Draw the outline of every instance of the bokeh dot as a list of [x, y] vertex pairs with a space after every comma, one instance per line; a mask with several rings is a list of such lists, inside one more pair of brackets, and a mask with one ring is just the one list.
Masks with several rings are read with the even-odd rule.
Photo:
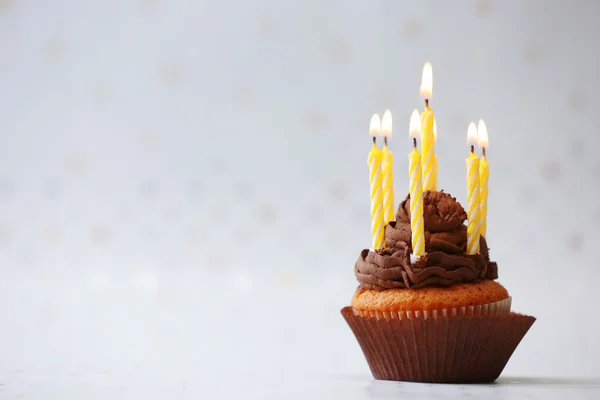
[[560, 178], [561, 168], [560, 163], [555, 160], [548, 160], [543, 163], [541, 170], [542, 178], [547, 182], [552, 183], [556, 182]]
[[42, 321], [46, 323], [52, 322], [55, 319], [56, 313], [55, 309], [53, 304], [49, 302], [44, 302], [40, 307], [39, 312], [39, 316]]
[[224, 158], [220, 156], [214, 156], [210, 161], [210, 165], [211, 171], [215, 174], [219, 175], [223, 175], [230, 171], [230, 163]]
[[593, 221], [595, 225], [600, 225], [600, 209], [597, 209], [594, 215], [594, 221]]
[[351, 57], [351, 49], [348, 43], [341, 41], [336, 41], [330, 44], [327, 50], [330, 58], [333, 62], [340, 64], [344, 64], [349, 62]]
[[327, 191], [329, 199], [333, 202], [338, 204], [345, 202], [348, 196], [348, 187], [344, 183], [338, 182], [331, 182], [327, 187]]
[[204, 234], [202, 229], [198, 226], [195, 226], [188, 229], [187, 236], [189, 242], [192, 247], [197, 247], [201, 246], [204, 240]]
[[139, 144], [142, 151], [148, 154], [151, 154], [156, 152], [160, 146], [160, 137], [155, 134], [141, 134], [139, 138]]
[[58, 227], [54, 226], [50, 226], [45, 229], [44, 236], [45, 241], [48, 245], [52, 246], [57, 245], [60, 241], [62, 237], [62, 235], [61, 231]]
[[475, 5], [476, 15], [482, 17], [491, 15], [493, 12], [494, 8], [492, 0], [475, 0]]
[[106, 106], [111, 103], [113, 96], [113, 91], [108, 85], [102, 84], [103, 85], [98, 85], [91, 90], [92, 99], [96, 105], [102, 107]]
[[64, 51], [64, 44], [60, 39], [56, 38], [51, 38], [46, 41], [44, 48], [44, 56], [49, 60], [54, 60], [59, 59], [62, 55]]
[[163, 83], [169, 86], [177, 86], [181, 85], [184, 81], [184, 66], [177, 62], [172, 61], [165, 63], [161, 68], [160, 75]]
[[567, 240], [567, 248], [572, 252], [579, 252], [582, 248], [584, 244], [584, 234], [581, 232], [572, 232], [568, 235]]
[[310, 131], [319, 131], [323, 129], [326, 125], [327, 121], [325, 113], [319, 110], [310, 110], [303, 115], [302, 119], [302, 123], [305, 128]]
[[94, 225], [90, 230], [89, 234], [92, 245], [96, 247], [105, 247], [110, 242], [111, 236], [110, 230], [106, 226], [102, 225]]
[[258, 217], [259, 222], [263, 225], [272, 225], [276, 222], [277, 218], [277, 214], [276, 210], [274, 206], [269, 204], [264, 204], [259, 206], [257, 211]]
[[277, 37], [279, 32], [279, 27], [277, 21], [271, 18], [264, 18], [259, 21], [258, 29], [260, 36], [264, 39], [272, 39]]
[[168, 309], [174, 308], [177, 304], [179, 300], [179, 293], [177, 289], [172, 287], [167, 287], [161, 286], [158, 292], [158, 300], [160, 305]]
[[228, 264], [227, 254], [225, 253], [226, 252], [213, 250], [208, 256], [208, 264], [209, 268], [223, 268], [227, 266]]
[[404, 22], [403, 26], [402, 24], [403, 35], [406, 39], [413, 40], [419, 39], [422, 35], [424, 30], [422, 23], [416, 19], [412, 19]]
[[0, 227], [0, 247], [6, 247], [12, 244], [14, 240], [14, 230], [12, 226], [7, 224], [1, 224]]
[[569, 95], [567, 99], [567, 103], [572, 110], [576, 112], [581, 112], [585, 109], [587, 101], [585, 94], [578, 90], [573, 90]]
[[[462, 110], [452, 110], [448, 123], [448, 124], [444, 130], [444, 133], [441, 133], [440, 136], [444, 135], [447, 131], [449, 135], [453, 135], [462, 139], [468, 127], [468, 122], [469, 120], [466, 113]], [[440, 125], [439, 124], [436, 120], [436, 124]]]
[[75, 153], [70, 156], [67, 160], [67, 168], [72, 174], [79, 175], [86, 171], [87, 165], [87, 159], [83, 154]]
[[389, 86], [385, 86], [387, 87], [381, 88], [377, 91], [375, 99], [379, 107], [383, 109], [387, 108], [391, 104], [395, 104], [398, 92], [395, 88]]
[[254, 93], [252, 89], [248, 87], [241, 87], [236, 89], [233, 93], [232, 97], [234, 105], [235, 105], [241, 108], [251, 106], [254, 101]]
[[233, 235], [234, 240], [237, 246], [243, 245], [247, 245], [251, 242], [254, 237], [254, 236], [251, 230], [247, 228], [243, 227], [238, 227], [235, 231]]
[[0, 179], [0, 201], [6, 201], [11, 200], [14, 198], [15, 190], [15, 184], [12, 180], [4, 179]]
[[277, 277], [277, 282], [281, 288], [285, 291], [296, 291], [300, 286], [301, 281], [299, 275], [293, 269], [289, 268], [283, 268], [279, 270]]
[[531, 42], [527, 42], [524, 47], [523, 50], [523, 58], [527, 64], [534, 64], [539, 59], [539, 55], [540, 51], [538, 46], [535, 43]]
[[594, 178], [596, 182], [600, 182], [600, 163], [597, 163], [592, 169], [593, 178]]
[[156, 8], [156, 6], [157, 0], [141, 0], [140, 3], [140, 7], [143, 12], [150, 12], [155, 10]]

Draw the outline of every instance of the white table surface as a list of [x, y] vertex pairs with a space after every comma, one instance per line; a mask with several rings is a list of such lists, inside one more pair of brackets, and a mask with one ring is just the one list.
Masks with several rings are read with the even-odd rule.
[[[310, 293], [302, 290], [276, 292], [265, 287], [258, 290], [242, 279], [236, 282], [235, 290], [224, 291], [212, 283], [228, 281], [222, 274], [201, 275], [196, 271], [173, 271], [166, 279], [158, 280], [149, 272], [136, 275], [115, 268], [105, 275], [72, 270], [46, 275], [21, 271], [0, 282], [0, 319], [4, 322], [0, 334], [0, 399], [112, 399], [319, 399], [346, 399], [450, 398], [463, 397], [494, 399], [557, 398], [600, 399], [600, 379], [594, 376], [596, 364], [579, 364], [580, 370], [569, 367], [568, 350], [579, 354], [598, 351], [596, 344], [586, 350], [573, 341], [548, 342], [548, 334], [559, 319], [539, 318], [512, 357], [499, 380], [491, 385], [438, 385], [374, 381], [355, 339], [339, 312], [352, 291], [343, 286]], [[584, 368], [590, 372], [590, 378], [581, 378]]]
[[69, 376], [59, 380], [31, 379], [25, 377], [27, 371], [17, 371], [6, 377], [4, 383], [0, 385], [0, 399], [112, 399], [195, 399], [199, 398], [220, 399], [328, 399], [338, 398], [348, 400], [369, 399], [435, 399], [458, 398], [513, 399], [600, 399], [600, 379], [533, 378], [501, 377], [496, 383], [481, 385], [444, 385], [375, 381], [368, 375], [296, 376], [273, 377], [254, 375], [235, 375], [213, 379], [199, 376], [182, 378], [176, 370], [166, 376], [149, 375], [135, 379], [108, 371], [93, 377]]

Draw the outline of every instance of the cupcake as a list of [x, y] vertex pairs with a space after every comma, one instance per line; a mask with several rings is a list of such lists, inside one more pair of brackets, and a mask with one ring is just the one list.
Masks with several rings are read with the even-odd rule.
[[342, 308], [342, 313], [359, 342], [375, 379], [402, 381], [460, 383], [491, 382], [497, 379], [517, 346], [536, 319], [532, 317], [511, 313], [511, 298], [507, 290], [498, 282], [498, 268], [496, 263], [490, 260], [488, 246], [484, 237], [480, 236], [480, 253], [474, 255], [466, 254], [467, 237], [466, 212], [457, 200], [443, 191], [428, 191], [423, 193], [423, 207], [426, 254], [417, 259], [412, 256], [409, 196], [399, 205], [395, 220], [385, 227], [385, 248], [376, 251], [362, 250], [355, 265], [355, 273], [359, 286], [352, 298], [350, 307]]

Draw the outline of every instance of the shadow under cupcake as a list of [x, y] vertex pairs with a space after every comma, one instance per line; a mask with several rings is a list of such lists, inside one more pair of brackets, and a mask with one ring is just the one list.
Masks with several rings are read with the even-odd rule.
[[536, 318], [511, 312], [511, 298], [505, 288], [494, 280], [498, 278], [496, 263], [491, 261], [485, 237], [480, 237], [480, 254], [470, 256], [465, 252], [467, 241], [466, 213], [462, 206], [447, 193], [434, 191], [423, 193], [426, 255], [411, 263], [410, 197], [406, 198], [399, 206], [395, 221], [388, 224], [385, 229], [386, 248], [377, 251], [363, 250], [355, 265], [355, 274], [360, 284], [352, 299], [351, 307], [342, 308], [342, 314], [355, 335], [375, 378], [384, 380], [448, 383], [477, 383], [492, 382], [498, 378], [516, 348], [534, 322]]

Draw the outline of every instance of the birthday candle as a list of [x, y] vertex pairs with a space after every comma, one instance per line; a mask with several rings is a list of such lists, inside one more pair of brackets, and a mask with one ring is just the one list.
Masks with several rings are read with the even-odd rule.
[[409, 136], [413, 138], [413, 148], [408, 157], [409, 161], [410, 194], [411, 232], [412, 254], [419, 257], [425, 253], [424, 224], [422, 192], [423, 190], [421, 178], [422, 169], [421, 162], [421, 156], [417, 148], [417, 137], [420, 136], [420, 124], [418, 111], [414, 110], [411, 116], [409, 130]]
[[482, 156], [479, 164], [480, 188], [480, 213], [481, 225], [480, 234], [486, 238], [487, 218], [488, 181], [489, 177], [489, 164], [486, 156], [486, 152], [489, 147], [489, 142], [486, 123], [481, 119], [478, 124], [478, 147], [480, 147], [482, 151]]
[[[434, 153], [434, 163], [433, 172], [434, 176], [433, 181], [433, 190], [437, 191], [438, 189], [438, 160], [437, 153]], [[437, 126], [435, 118], [434, 117], [433, 128], [434, 144], [437, 140]]]
[[384, 248], [384, 224], [383, 207], [382, 184], [381, 164], [382, 160], [382, 153], [376, 144], [376, 136], [381, 132], [381, 122], [378, 114], [374, 114], [371, 120], [370, 129], [370, 135], [373, 136], [373, 145], [368, 157], [368, 163], [370, 170], [370, 196], [371, 208], [372, 230], [372, 246], [373, 250]]
[[393, 155], [392, 151], [388, 149], [388, 139], [392, 134], [392, 115], [390, 110], [386, 110], [381, 120], [381, 134], [384, 138], [384, 146], [382, 152], [382, 181], [383, 199], [384, 221], [384, 225], [395, 219], [395, 213], [393, 177]]
[[435, 183], [436, 168], [435, 163], [435, 156], [433, 126], [435, 117], [433, 112], [429, 106], [429, 100], [432, 95], [432, 67], [429, 62], [424, 65], [422, 77], [422, 84], [420, 90], [421, 95], [425, 98], [425, 109], [421, 116], [422, 154], [423, 152], [422, 171], [423, 191], [432, 191], [436, 190]]
[[470, 153], [466, 160], [467, 172], [467, 197], [468, 209], [467, 213], [468, 217], [467, 236], [467, 254], [473, 255], [479, 253], [480, 221], [480, 216], [479, 207], [480, 203], [479, 182], [479, 158], [474, 151], [474, 144], [477, 140], [477, 128], [473, 122], [469, 125], [468, 132], [467, 144], [470, 145]]

